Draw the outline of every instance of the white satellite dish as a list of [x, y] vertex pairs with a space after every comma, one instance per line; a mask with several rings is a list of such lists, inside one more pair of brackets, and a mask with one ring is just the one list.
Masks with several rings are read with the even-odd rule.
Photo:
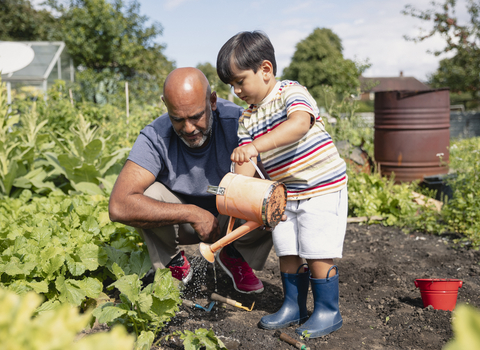
[[0, 68], [1, 74], [7, 74], [15, 72], [29, 65], [33, 61], [35, 54], [31, 47], [25, 44], [16, 42], [0, 42]]

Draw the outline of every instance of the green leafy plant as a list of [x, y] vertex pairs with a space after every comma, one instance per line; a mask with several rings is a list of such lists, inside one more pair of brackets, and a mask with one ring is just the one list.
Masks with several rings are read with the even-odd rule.
[[140, 239], [133, 229], [110, 221], [108, 215], [108, 201], [106, 197], [79, 195], [67, 196], [60, 191], [54, 192], [45, 197], [33, 197], [30, 191], [24, 190], [18, 198], [5, 198], [0, 204], [0, 285], [21, 294], [33, 290], [46, 296], [49, 306], [59, 302], [80, 305], [88, 298], [96, 298], [103, 292], [103, 281], [109, 278], [113, 280], [113, 275], [107, 267], [120, 260], [129, 262], [129, 271], [134, 271], [137, 261], [142, 261], [141, 266], [148, 260], [148, 267], [142, 267], [140, 271], [150, 268], [147, 254], [137, 244]]
[[464, 304], [462, 304], [457, 306], [453, 314], [452, 321], [452, 326], [454, 333], [454, 339], [450, 340], [444, 347], [443, 350], [474, 350], [480, 348], [480, 311], [474, 307]]
[[308, 333], [308, 330], [304, 330], [300, 336], [300, 337], [302, 340], [306, 340], [309, 339], [311, 334]]
[[53, 147], [53, 144], [48, 142], [48, 135], [40, 133], [48, 121], [45, 120], [41, 121], [36, 110], [36, 104], [32, 103], [31, 108], [21, 115], [17, 114], [13, 115], [10, 111], [10, 109], [6, 102], [5, 89], [0, 80], [0, 194], [8, 196], [18, 196], [22, 189], [27, 188], [39, 193], [48, 193], [55, 190], [55, 186], [52, 181], [47, 181], [48, 175], [38, 158], [41, 153]]
[[[393, 180], [380, 176], [378, 173], [370, 174], [349, 172], [349, 211], [352, 216], [365, 216], [369, 217], [376, 216], [380, 216], [384, 218], [383, 225], [393, 225], [404, 226], [408, 218], [413, 218], [421, 207], [413, 201], [412, 193], [413, 185], [406, 184], [396, 185]], [[423, 209], [428, 211], [428, 208]]]
[[123, 324], [129, 331], [133, 331], [137, 336], [137, 347], [144, 348], [144, 345], [148, 345], [147, 349], [150, 348], [157, 334], [179, 309], [181, 302], [178, 281], [172, 277], [170, 269], [158, 269], [155, 274], [154, 281], [150, 284], [143, 288], [141, 280], [137, 274], [126, 275], [124, 270], [117, 263], [113, 263], [112, 269], [118, 279], [108, 287], [111, 288], [115, 287], [120, 293], [120, 302], [108, 302], [101, 305], [94, 310], [93, 314], [100, 323], [107, 323], [108, 325]]
[[456, 176], [452, 177], [447, 180], [453, 191], [453, 197], [449, 200], [442, 210], [443, 230], [462, 234], [464, 237], [460, 241], [467, 242], [477, 249], [480, 245], [480, 137], [467, 139], [456, 141], [450, 148], [450, 167], [455, 170]]
[[78, 309], [67, 304], [61, 305], [51, 310], [39, 312], [37, 308], [42, 302], [42, 298], [34, 292], [29, 292], [21, 296], [9, 291], [0, 288], [0, 309], [2, 310], [0, 318], [0, 340], [1, 348], [7, 350], [27, 349], [32, 350], [48, 350], [65, 349], [80, 350], [84, 349], [95, 350], [133, 350], [134, 337], [126, 333], [124, 327], [120, 326], [114, 328], [108, 333], [103, 332], [85, 336], [77, 341], [77, 335], [88, 326], [91, 318], [91, 312], [79, 313]]
[[212, 330], [208, 330], [201, 328], [193, 332], [186, 330], [183, 333], [179, 332], [180, 338], [183, 340], [185, 349], [188, 350], [198, 350], [202, 349], [211, 350], [227, 350], [227, 349], [221, 340], [217, 338]]
[[62, 174], [69, 180], [70, 184], [76, 191], [89, 194], [103, 194], [100, 183], [109, 193], [113, 187], [116, 178], [120, 170], [118, 166], [119, 161], [123, 159], [130, 149], [128, 148], [121, 148], [110, 154], [104, 154], [106, 140], [101, 137], [97, 136], [98, 128], [86, 121], [83, 115], [79, 114], [78, 118], [79, 124], [71, 127], [70, 130], [74, 136], [72, 140], [64, 139], [60, 139], [52, 133], [53, 139], [63, 152], [59, 155], [52, 153], [45, 153], [52, 166], [56, 168], [58, 174]]

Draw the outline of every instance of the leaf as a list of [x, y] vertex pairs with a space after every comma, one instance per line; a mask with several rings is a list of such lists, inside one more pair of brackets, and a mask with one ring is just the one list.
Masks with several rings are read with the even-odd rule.
[[62, 154], [57, 157], [57, 159], [61, 167], [63, 167], [68, 179], [71, 180], [72, 175], [73, 177], [73, 172], [75, 168], [80, 166], [82, 162], [79, 158], [75, 157], [74, 157], [70, 154]]
[[97, 269], [99, 265], [99, 261], [98, 258], [100, 250], [100, 247], [92, 243], [82, 245], [78, 251], [78, 256], [81, 261], [84, 265], [87, 270], [93, 271]]
[[[124, 274], [128, 274], [130, 269], [129, 264], [129, 260], [127, 255], [121, 251], [115, 248], [108, 246], [104, 248], [107, 253], [108, 257], [108, 259], [107, 266], [111, 266], [111, 264], [115, 263], [126, 273]], [[110, 269], [112, 273], [114, 272]]]
[[137, 305], [140, 311], [146, 313], [149, 311], [153, 303], [152, 296], [145, 293], [141, 293], [139, 296], [137, 303]]
[[125, 276], [125, 272], [123, 270], [117, 263], [113, 263], [112, 266], [112, 271], [116, 278], [119, 279], [124, 276]]
[[68, 302], [74, 305], [80, 305], [85, 298], [87, 296], [91, 298], [96, 298], [101, 293], [103, 286], [101, 282], [94, 278], [87, 277], [82, 280], [65, 279], [63, 276], [59, 276], [55, 283], [57, 289], [60, 293], [60, 301], [64, 302]]
[[94, 165], [84, 163], [79, 167], [75, 168], [68, 178], [71, 182], [72, 181], [76, 183], [87, 182], [91, 182], [98, 185], [99, 181], [96, 179], [100, 177], [100, 174]]
[[100, 139], [94, 139], [84, 147], [86, 148], [84, 149], [82, 154], [84, 158], [86, 163], [88, 163], [92, 164], [93, 162], [100, 154], [102, 152], [103, 144]]
[[201, 348], [205, 348], [207, 350], [226, 350], [226, 348], [222, 341], [215, 336], [213, 330], [208, 330], [201, 328], [195, 330], [195, 333], [187, 330], [179, 336], [184, 342], [184, 346], [186, 350], [196, 350]]
[[82, 262], [78, 261], [77, 262], [75, 257], [67, 253], [66, 257], [66, 261], [69, 272], [74, 276], [78, 276], [82, 275], [86, 271], [86, 267]]
[[101, 228], [110, 223], [111, 223], [111, 220], [110, 220], [108, 211], [103, 211], [99, 213], [98, 218], [98, 224], [100, 228]]
[[178, 305], [176, 301], [172, 299], [166, 299], [162, 300], [157, 297], [158, 296], [153, 295], [152, 300], [152, 304], [151, 311], [157, 315], [157, 317], [164, 317], [167, 322], [171, 317], [175, 316], [175, 312], [178, 311]]
[[141, 288], [141, 282], [136, 274], [131, 275], [127, 275], [122, 277], [117, 281], [112, 284], [123, 294], [125, 295], [132, 304], [137, 302]]
[[74, 305], [80, 305], [85, 298], [85, 294], [78, 287], [74, 285], [72, 286], [71, 282], [65, 280], [64, 276], [60, 276], [55, 280], [55, 285], [57, 289], [60, 293], [59, 300], [64, 303], [67, 302]]
[[83, 202], [82, 205], [79, 205], [75, 206], [75, 211], [81, 216], [91, 216], [93, 213], [94, 209], [89, 205], [83, 205]]
[[118, 325], [118, 326], [113, 327], [111, 331], [107, 333], [103, 332], [92, 334], [84, 337], [72, 345], [72, 350], [129, 350], [133, 349], [135, 340], [133, 335], [128, 334], [123, 326]]
[[10, 161], [7, 174], [4, 175], [3, 182], [3, 186], [5, 195], [9, 196], [18, 168], [18, 166], [16, 161]]
[[35, 268], [35, 264], [33, 263], [22, 263], [18, 258], [14, 257], [12, 257], [9, 262], [5, 265], [4, 269], [4, 273], [5, 273], [11, 276], [22, 275], [29, 275], [31, 271]]
[[40, 305], [35, 311], [35, 315], [39, 315], [45, 312], [54, 310], [60, 307], [61, 305], [61, 303], [57, 300], [49, 300]]
[[46, 275], [45, 278], [48, 279], [56, 273], [63, 265], [65, 261], [65, 254], [60, 247], [49, 247], [41, 252], [40, 259], [41, 257], [41, 267], [43, 271]]
[[153, 332], [149, 331], [142, 331], [136, 340], [134, 350], [150, 350], [152, 346], [155, 337]]
[[53, 175], [59, 175], [61, 174], [66, 175], [66, 171], [60, 163], [56, 154], [49, 152], [45, 152], [44, 154], [48, 163], [54, 168], [54, 171], [50, 174]]
[[97, 235], [100, 231], [100, 229], [98, 223], [94, 217], [92, 216], [88, 216], [82, 223], [82, 229], [92, 234]]
[[81, 182], [77, 183], [73, 182], [71, 184], [74, 189], [79, 192], [86, 194], [93, 195], [97, 194], [102, 195], [104, 194], [103, 190], [98, 186], [98, 184], [90, 182]]
[[38, 242], [38, 246], [42, 248], [46, 246], [51, 240], [52, 232], [52, 228], [48, 227], [37, 227], [33, 230], [31, 238], [37, 241]]
[[118, 318], [127, 313], [127, 310], [114, 306], [114, 303], [106, 303], [96, 308], [93, 312], [93, 316], [96, 317], [97, 321], [100, 323], [109, 323], [113, 322]]
[[116, 151], [112, 154], [110, 156], [104, 157], [101, 160], [101, 165], [100, 163], [99, 169], [100, 173], [101, 173], [103, 177], [107, 171], [121, 160], [122, 160], [125, 155], [129, 153], [131, 149], [129, 148], [124, 148]]
[[48, 293], [48, 285], [47, 281], [43, 280], [43, 281], [36, 282], [38, 281], [27, 282], [27, 285], [31, 287], [35, 292], [40, 293]]
[[480, 310], [471, 306], [464, 304], [456, 306], [453, 317], [453, 321], [454, 339], [449, 342], [445, 347], [444, 350], [473, 350], [480, 349]]
[[134, 273], [138, 275], [140, 279], [141, 278], [149, 271], [152, 266], [151, 261], [149, 255], [145, 253], [140, 251], [137, 251], [130, 254], [130, 273]]

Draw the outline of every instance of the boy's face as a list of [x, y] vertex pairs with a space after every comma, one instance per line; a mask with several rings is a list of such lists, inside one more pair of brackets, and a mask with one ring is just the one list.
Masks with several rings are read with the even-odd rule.
[[255, 74], [253, 70], [240, 70], [233, 65], [232, 70], [234, 74], [234, 78], [229, 84], [234, 88], [234, 92], [237, 96], [248, 104], [258, 104], [266, 97], [271, 90], [270, 86], [265, 78], [265, 73], [260, 67]]

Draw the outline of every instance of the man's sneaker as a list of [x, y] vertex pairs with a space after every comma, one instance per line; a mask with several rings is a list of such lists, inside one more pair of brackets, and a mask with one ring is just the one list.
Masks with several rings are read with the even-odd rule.
[[187, 284], [191, 279], [193, 274], [193, 270], [191, 268], [190, 264], [184, 254], [184, 251], [181, 251], [181, 258], [183, 261], [183, 265], [181, 265], [181, 263], [176, 266], [168, 266], [168, 267], [171, 271], [173, 277], [181, 281], [185, 284]]
[[232, 279], [234, 288], [239, 292], [248, 294], [253, 293], [260, 293], [264, 290], [263, 283], [257, 278], [249, 265], [243, 258], [232, 258], [228, 256], [226, 249], [222, 248], [216, 256], [216, 260], [223, 269]]

